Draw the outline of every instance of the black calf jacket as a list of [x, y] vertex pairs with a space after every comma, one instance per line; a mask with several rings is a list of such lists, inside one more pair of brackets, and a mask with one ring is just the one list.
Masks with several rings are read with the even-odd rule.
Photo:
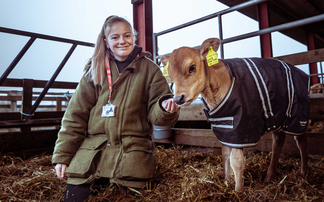
[[270, 131], [277, 130], [281, 130], [289, 134], [297, 135], [303, 133], [306, 129], [308, 124], [310, 107], [309, 106], [309, 76], [298, 68], [284, 62], [278, 60], [255, 58], [247, 58], [243, 59], [231, 59], [221, 60], [229, 67], [231, 74], [231, 86], [227, 94], [218, 106], [214, 109], [210, 110], [203, 99], [206, 108], [204, 110], [208, 120], [211, 124], [214, 133], [222, 144], [235, 148], [242, 148], [256, 146], [259, 141], [261, 136]]

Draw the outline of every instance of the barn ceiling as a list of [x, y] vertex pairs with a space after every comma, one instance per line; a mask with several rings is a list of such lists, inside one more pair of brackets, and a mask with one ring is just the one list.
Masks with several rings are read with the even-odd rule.
[[[268, 5], [269, 21], [270, 27], [294, 21], [318, 15], [324, 13], [324, 0], [269, 0]], [[315, 49], [324, 48], [324, 21], [322, 21], [317, 23], [305, 26], [282, 31], [280, 32], [306, 45], [306, 29], [314, 29], [315, 43]], [[238, 11], [249, 17], [256, 20], [258, 19], [257, 14], [257, 6], [253, 6]], [[216, 0], [230, 7], [249, 1], [250, 0]]]

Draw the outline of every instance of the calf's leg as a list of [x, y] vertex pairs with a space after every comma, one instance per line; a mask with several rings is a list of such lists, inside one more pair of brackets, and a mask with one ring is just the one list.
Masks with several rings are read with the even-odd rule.
[[273, 130], [272, 135], [272, 155], [271, 160], [267, 173], [267, 175], [265, 180], [266, 182], [270, 182], [276, 175], [277, 171], [276, 171], [278, 164], [279, 157], [285, 141], [285, 133], [276, 131], [275, 133]]
[[294, 138], [298, 147], [300, 151], [301, 159], [301, 175], [306, 176], [308, 172], [308, 161], [307, 144], [307, 137], [305, 133], [304, 134], [296, 136]]
[[225, 180], [230, 181], [230, 156], [232, 148], [225, 145], [222, 145], [222, 156], [224, 167]]
[[244, 158], [243, 149], [239, 149], [233, 148], [231, 152], [230, 159], [230, 164], [234, 172], [235, 180], [235, 191], [238, 192], [242, 192], [243, 190], [243, 180], [244, 162]]

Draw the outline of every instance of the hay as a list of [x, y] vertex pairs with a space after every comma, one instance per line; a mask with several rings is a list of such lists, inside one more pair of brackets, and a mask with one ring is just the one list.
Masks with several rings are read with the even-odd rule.
[[[244, 190], [241, 194], [234, 191], [234, 182], [224, 182], [224, 176], [221, 156], [215, 155], [211, 152], [202, 152], [197, 148], [190, 148], [178, 147], [164, 148], [158, 145], [156, 154], [157, 162], [157, 167], [156, 176], [144, 189], [140, 190], [122, 187], [115, 184], [111, 184], [107, 187], [100, 189], [99, 193], [95, 196], [91, 196], [87, 201], [324, 201], [324, 187], [323, 183], [324, 175], [324, 158], [321, 156], [311, 156], [310, 163], [310, 171], [307, 178], [304, 178], [299, 175], [300, 171], [300, 160], [299, 156], [289, 155], [282, 155], [280, 161], [280, 165], [278, 169], [278, 177], [269, 184], [263, 183], [270, 160], [271, 153], [265, 152], [245, 152], [246, 156], [246, 162], [244, 174]], [[1, 155], [0, 158], [0, 201], [62, 201], [64, 191], [66, 186], [65, 182], [57, 179], [51, 161], [51, 155], [42, 155], [33, 157], [26, 160], [10, 155]]]
[[58, 201], [63, 198], [63, 192], [65, 188], [65, 183], [61, 181], [56, 178], [53, 165], [51, 163], [51, 155], [44, 155], [38, 156], [25, 160], [25, 161], [18, 157], [13, 156], [8, 154], [0, 156], [0, 183], [1, 181], [0, 190], [0, 201], [24, 201], [28, 200], [43, 201]]

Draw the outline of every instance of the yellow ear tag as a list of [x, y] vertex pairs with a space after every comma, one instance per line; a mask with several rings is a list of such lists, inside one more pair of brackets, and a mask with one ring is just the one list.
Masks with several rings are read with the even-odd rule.
[[208, 49], [209, 49], [208, 53], [206, 57], [208, 66], [210, 66], [214, 65], [218, 63], [218, 56], [217, 52], [214, 51], [211, 45]]
[[168, 71], [168, 67], [169, 63], [167, 63], [163, 68], [163, 76], [169, 77]]

